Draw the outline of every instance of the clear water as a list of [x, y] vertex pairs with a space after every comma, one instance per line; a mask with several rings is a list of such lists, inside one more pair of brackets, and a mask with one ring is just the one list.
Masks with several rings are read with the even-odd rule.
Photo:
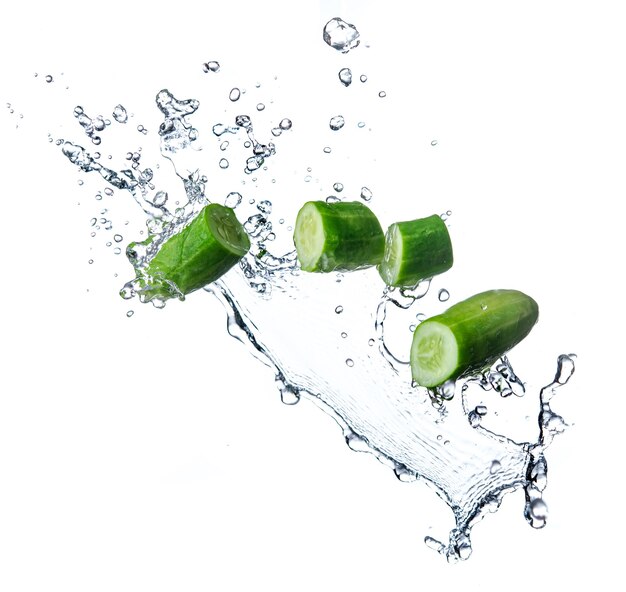
[[[547, 486], [546, 448], [568, 425], [552, 407], [553, 397], [574, 373], [574, 355], [561, 355], [555, 362], [555, 377], [545, 377], [543, 389], [531, 389], [505, 356], [484, 374], [430, 391], [412, 384], [408, 359], [411, 331], [427, 316], [425, 311], [446, 307], [451, 294], [444, 288], [432, 291], [427, 281], [410, 290], [389, 290], [373, 279], [370, 270], [348, 274], [308, 274], [300, 272], [291, 241], [293, 218], [282, 217], [285, 206], [258, 192], [252, 199], [237, 185], [219, 199], [211, 194], [211, 173], [207, 161], [198, 158], [204, 144], [217, 141], [222, 155], [217, 163], [218, 169], [238, 170], [242, 182], [268, 172], [267, 160], [283, 154], [273, 140], [257, 140], [295, 132], [297, 125], [282, 115], [265, 127], [255, 123], [268, 100], [226, 122], [215, 119], [223, 116], [221, 106], [203, 106], [198, 99], [180, 99], [166, 88], [156, 94], [155, 103], [163, 118], [157, 133], [148, 138], [159, 143], [160, 156], [167, 161], [143, 166], [141, 153], [135, 148], [127, 154], [128, 168], [118, 170], [101, 165], [96, 155], [82, 145], [86, 141], [98, 145], [111, 121], [102, 116], [88, 116], [81, 106], [74, 109], [79, 140], [60, 142], [67, 160], [84, 172], [99, 174], [111, 188], [130, 195], [143, 210], [150, 240], [128, 244], [129, 281], [120, 288], [123, 299], [150, 301], [142, 291], [145, 266], [164, 241], [185, 226], [205, 204], [215, 200], [235, 208], [251, 239], [252, 248], [241, 264], [205, 290], [222, 302], [228, 314], [228, 333], [246, 345], [252, 354], [273, 368], [280, 397], [287, 406], [297, 404], [303, 397], [320, 406], [339, 424], [350, 449], [373, 454], [403, 482], [424, 481], [451, 509], [456, 525], [447, 536], [425, 538], [425, 543], [451, 561], [467, 559], [471, 553], [471, 528], [485, 515], [496, 511], [505, 493], [522, 489], [525, 493], [525, 503], [521, 513], [533, 528], [541, 528], [547, 523], [548, 507], [542, 496]], [[496, 421], [511, 402], [523, 397], [533, 403], [536, 425], [532, 439], [507, 432], [508, 424]], [[343, 54], [358, 46], [359, 34], [354, 26], [334, 18], [323, 28], [324, 42]], [[187, 201], [173, 204], [167, 192], [155, 182], [153, 170], [166, 164], [174, 168]], [[129, 115], [120, 103], [112, 112], [113, 121], [126, 124]], [[343, 183], [333, 179], [334, 195], [325, 198], [331, 201], [343, 200]], [[203, 64], [204, 73], [219, 76], [220, 66], [216, 61]], [[345, 125], [343, 116], [332, 116], [329, 126], [335, 132]], [[223, 101], [239, 104], [241, 90], [233, 88]], [[360, 186], [360, 199], [369, 202], [374, 194], [367, 186]], [[204, 135], [198, 131], [206, 118], [212, 120], [210, 132]], [[244, 150], [232, 154], [229, 142], [238, 142]], [[115, 243], [127, 244], [133, 238], [116, 235]], [[307, 166], [305, 182], [313, 181], [314, 171]], [[163, 307], [167, 302], [152, 298], [154, 306]], [[93, 226], [108, 223], [105, 215]], [[296, 158], [286, 151], [283, 158]]]

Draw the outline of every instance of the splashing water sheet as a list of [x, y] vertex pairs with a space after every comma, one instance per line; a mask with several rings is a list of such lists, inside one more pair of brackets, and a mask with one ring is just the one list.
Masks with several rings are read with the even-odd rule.
[[[223, 30], [204, 47], [196, 39], [174, 73], [166, 65], [167, 48], [156, 51], [162, 67], [150, 69], [141, 85], [126, 71], [119, 87], [108, 66], [106, 78], [35, 65], [18, 73], [55, 111], [46, 111], [19, 95], [7, 97], [5, 118], [16, 137], [29, 133], [61, 179], [59, 187], [40, 179], [51, 198], [40, 205], [33, 224], [41, 232], [49, 223], [61, 233], [50, 265], [41, 265], [37, 282], [48, 290], [86, 293], [92, 308], [80, 316], [70, 349], [63, 368], [45, 355], [53, 334], [61, 335], [70, 322], [64, 314], [47, 321], [44, 343], [33, 345], [32, 329], [12, 335], [19, 352], [30, 346], [45, 373], [73, 385], [65, 407], [105, 419], [60, 433], [44, 421], [51, 399], [35, 411], [34, 425], [59, 445], [38, 464], [42, 478], [64, 453], [82, 516], [99, 511], [88, 502], [96, 484], [118, 502], [100, 508], [105, 514], [126, 504], [143, 509], [98, 528], [106, 541], [128, 530], [139, 544], [146, 529], [159, 541], [159, 515], [164, 513], [163, 532], [172, 539], [188, 531], [175, 522], [182, 494], [191, 504], [179, 520], [190, 525], [201, 507], [200, 524], [224, 520], [221, 555], [228, 565], [250, 560], [257, 537], [245, 542], [249, 522], [264, 530], [293, 564], [307, 565], [268, 512], [301, 516], [319, 503], [362, 514], [353, 533], [335, 521], [315, 536], [331, 575], [360, 536], [369, 548], [390, 547], [410, 582], [425, 563], [437, 562], [430, 577], [449, 577], [441, 566], [480, 563], [481, 546], [504, 557], [509, 546], [518, 566], [534, 561], [536, 540], [567, 520], [550, 498], [572, 463], [556, 463], [578, 421], [570, 399], [582, 397], [577, 379], [586, 362], [569, 322], [569, 266], [551, 247], [550, 232], [566, 251], [570, 235], [550, 222], [562, 215], [560, 205], [543, 202], [540, 217], [519, 190], [504, 179], [523, 170], [489, 143], [509, 141], [498, 121], [508, 121], [508, 111], [495, 98], [489, 109], [467, 90], [466, 100], [450, 99], [454, 87], [485, 91], [449, 56], [427, 59], [427, 42], [412, 45], [402, 36], [408, 26], [378, 18], [369, 3], [340, 13], [322, 3], [320, 12], [271, 24], [286, 39], [269, 41], [252, 25], [258, 6], [237, 21], [257, 43], [232, 49]], [[376, 213], [384, 227], [397, 220], [439, 214], [448, 226], [456, 255], [453, 269], [411, 289], [387, 289], [374, 268], [347, 273], [307, 274], [299, 269], [292, 240], [296, 212], [306, 200], [361, 200]], [[480, 290], [509, 287], [529, 292], [539, 303], [540, 322], [527, 338], [485, 372], [433, 391], [412, 385], [408, 356], [412, 334], [419, 322]], [[182, 299], [150, 300], [138, 280], [162, 243], [181, 229], [209, 202], [232, 206], [251, 239], [251, 251], [220, 280]], [[160, 478], [167, 494], [149, 494], [137, 480], [156, 471], [150, 446], [176, 470]], [[122, 325], [105, 361], [88, 355], [99, 332], [107, 334]], [[177, 566], [214, 566], [200, 544], [197, 555], [176, 559]], [[111, 552], [110, 561], [141, 582], [127, 554]], [[415, 50], [420, 89], [407, 80], [406, 52]], [[126, 454], [113, 480], [101, 483], [99, 468]], [[485, 140], [471, 110], [496, 119]], [[287, 472], [295, 483], [311, 479], [311, 498], [285, 485]], [[278, 569], [252, 559], [264, 582]], [[30, 290], [24, 297], [33, 306], [46, 306], [45, 297]], [[54, 266], [64, 255], [72, 271], [60, 277]], [[336, 457], [343, 468], [339, 477], [321, 459]], [[181, 460], [181, 444], [188, 436], [194, 458]], [[96, 304], [110, 328], [91, 322]], [[358, 485], [382, 490], [382, 503]], [[289, 45], [302, 48], [302, 56], [284, 56]], [[500, 519], [513, 529], [509, 536], [496, 528]], [[195, 578], [185, 589], [201, 589], [206, 581]], [[53, 487], [47, 512], [60, 503]], [[88, 526], [80, 526], [72, 537], [87, 536]], [[520, 126], [511, 130], [534, 146]], [[61, 521], [45, 519], [52, 530], [61, 529]], [[240, 589], [234, 579], [221, 589]], [[225, 507], [224, 517], [215, 518], [218, 505]], [[362, 467], [366, 477], [348, 477]], [[105, 388], [114, 375], [116, 391]], [[237, 463], [236, 476], [224, 470]], [[27, 535], [16, 548], [27, 549]], [[147, 550], [139, 562], [149, 565]], [[260, 452], [250, 449], [254, 437]]]

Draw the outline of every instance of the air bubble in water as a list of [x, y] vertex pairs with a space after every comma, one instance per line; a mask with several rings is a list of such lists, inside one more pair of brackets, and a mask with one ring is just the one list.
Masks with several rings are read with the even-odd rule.
[[203, 70], [205, 73], [212, 72], [218, 72], [220, 68], [220, 64], [216, 61], [210, 61], [203, 64]]
[[236, 87], [235, 87], [230, 91], [229, 95], [229, 99], [233, 102], [234, 102], [240, 99], [241, 93], [240, 89]]
[[224, 205], [233, 209], [240, 205], [242, 201], [242, 195], [238, 192], [230, 192], [227, 196], [225, 200]]
[[340, 130], [345, 124], [344, 116], [338, 115], [331, 118], [329, 124], [331, 130], [336, 131]]
[[450, 297], [449, 291], [443, 288], [439, 290], [438, 297], [439, 301], [444, 302], [446, 302]]
[[348, 68], [343, 68], [339, 71], [338, 75], [339, 79], [341, 82], [345, 87], [349, 86], [352, 82], [352, 73], [350, 69]]
[[345, 54], [359, 45], [359, 33], [355, 26], [342, 20], [341, 18], [335, 17], [327, 22], [323, 31], [323, 39], [329, 46]]

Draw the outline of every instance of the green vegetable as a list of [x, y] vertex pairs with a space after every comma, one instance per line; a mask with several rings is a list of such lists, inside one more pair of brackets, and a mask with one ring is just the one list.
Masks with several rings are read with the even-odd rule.
[[304, 204], [297, 215], [294, 233], [294, 241], [301, 269], [310, 272], [348, 271], [376, 265], [380, 263], [383, 257], [385, 240], [382, 228], [377, 218], [372, 211], [360, 202], [347, 202], [327, 203], [323, 201], [312, 201]]
[[412, 375], [418, 385], [433, 388], [447, 381], [487, 367], [518, 343], [528, 334], [538, 320], [538, 305], [532, 298], [517, 290], [491, 290], [473, 296], [451, 307], [442, 314], [430, 318], [419, 324], [414, 333], [410, 356]]
[[451, 268], [453, 263], [453, 254], [451, 240], [445, 223], [438, 214], [426, 218], [394, 223], [387, 229], [383, 259], [378, 267], [379, 273], [387, 285], [399, 287], [403, 286], [408, 287], [413, 286], [422, 280], [444, 272]]
[[238, 262], [250, 249], [250, 241], [243, 227], [232, 209], [218, 204], [209, 204], [185, 227], [166, 241], [149, 263], [144, 273], [147, 284], [141, 291], [146, 299], [180, 297], [203, 287], [219, 278]]

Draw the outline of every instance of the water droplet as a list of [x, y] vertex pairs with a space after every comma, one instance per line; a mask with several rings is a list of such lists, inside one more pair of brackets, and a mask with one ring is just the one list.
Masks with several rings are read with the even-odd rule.
[[348, 68], [343, 68], [339, 71], [338, 75], [340, 80], [343, 85], [347, 87], [348, 86], [352, 83], [352, 73], [350, 69]]
[[324, 146], [323, 152], [327, 154], [331, 153], [331, 148], [327, 146], [325, 148]]
[[223, 158], [219, 160], [219, 166], [221, 169], [225, 169], [228, 168], [229, 164], [229, 162], [227, 159]]
[[88, 262], [89, 264], [93, 264], [94, 262], [94, 260], [93, 259], [89, 259]]
[[362, 187], [361, 190], [360, 196], [364, 201], [368, 202], [371, 200], [373, 195], [370, 189], [366, 187]]
[[236, 102], [240, 98], [241, 94], [241, 92], [239, 88], [235, 87], [233, 88], [232, 88], [229, 94], [229, 98], [232, 102]]
[[380, 91], [378, 94], [379, 97], [381, 98], [385, 98], [386, 96], [386, 92], [384, 91]]
[[126, 314], [127, 317], [129, 318], [133, 316], [134, 315], [134, 311], [132, 310], [128, 310]]
[[216, 61], [210, 61], [203, 64], [203, 70], [205, 73], [212, 72], [218, 72], [220, 68], [220, 64]]
[[345, 362], [348, 367], [352, 367], [354, 366], [354, 362], [351, 358], [347, 358], [345, 361]]
[[485, 304], [481, 304], [481, 308], [484, 312], [485, 311], [488, 309], [488, 306]]
[[263, 111], [265, 108], [265, 104], [261, 103], [258, 103], [256, 106], [257, 111]]
[[368, 341], [368, 344], [370, 347], [374, 345], [375, 344], [375, 340], [372, 338], [371, 337]]
[[307, 175], [304, 177], [304, 181], [306, 182], [310, 182], [312, 180], [312, 176], [311, 175]]
[[227, 196], [225, 200], [224, 205], [233, 209], [240, 205], [242, 201], [242, 195], [238, 192], [230, 192]]
[[341, 201], [338, 197], [333, 195], [330, 195], [325, 198], [326, 203], [337, 203]]
[[336, 314], [340, 314], [344, 311], [343, 306], [339, 305], [337, 307], [336, 305], [335, 312]]
[[341, 337], [345, 339], [346, 337], [347, 339], [348, 334], [345, 332], [341, 332]]
[[359, 121], [357, 125], [360, 129], [361, 128], [365, 127], [365, 122], [361, 121], [360, 122]]
[[279, 124], [279, 127], [283, 130], [287, 130], [291, 129], [292, 125], [292, 121], [287, 118], [283, 118]]
[[341, 18], [335, 17], [327, 22], [323, 31], [323, 39], [329, 46], [345, 54], [359, 45], [359, 33], [355, 26], [342, 20]]
[[333, 184], [333, 189], [338, 192], [339, 192], [343, 191], [344, 187], [342, 183], [338, 182], [337, 182]]
[[152, 202], [155, 206], [160, 207], [164, 205], [167, 202], [168, 198], [168, 193], [164, 191], [158, 191], [154, 196], [152, 200]]
[[53, 77], [51, 75], [47, 75], [45, 78], [45, 80], [48, 84], [49, 83], [53, 82]]
[[225, 151], [228, 147], [229, 146], [229, 142], [226, 140], [220, 144], [220, 149], [221, 151]]
[[272, 209], [272, 205], [271, 201], [267, 200], [261, 200], [257, 205], [257, 209], [262, 213], [268, 216], [271, 214]]
[[345, 125], [345, 121], [343, 116], [339, 115], [332, 117], [329, 122], [330, 129], [334, 131], [338, 131], [339, 130]]
[[118, 243], [122, 241], [123, 240], [123, 236], [119, 234], [115, 234], [114, 237], [114, 241]]
[[439, 290], [438, 297], [439, 301], [444, 302], [446, 302], [450, 297], [449, 291], [443, 288]]
[[363, 74], [360, 76], [360, 80], [363, 84], [364, 83], [367, 81], [367, 75]]
[[435, 146], [439, 143], [438, 142], [437, 140], [432, 140], [430, 144], [432, 145], [430, 146]]

